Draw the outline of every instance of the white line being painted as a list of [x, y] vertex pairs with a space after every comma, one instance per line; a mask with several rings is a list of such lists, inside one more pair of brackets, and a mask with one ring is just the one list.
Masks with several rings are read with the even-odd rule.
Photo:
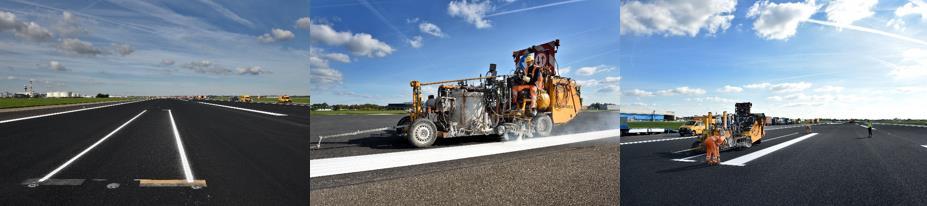
[[85, 108], [67, 111], [45, 114], [33, 116], [19, 118], [0, 121], [0, 124], [24, 120], [37, 118], [50, 116], [63, 114], [76, 112], [89, 110], [115, 106], [132, 103], [139, 102], [141, 101], [133, 101], [131, 102], [126, 102], [114, 104], [99, 106], [95, 107]]
[[148, 110], [144, 110], [126, 122], [121, 125], [117, 128], [96, 142], [89, 147], [84, 150], [77, 155], [73, 157], [60, 166], [49, 173], [40, 179], [39, 178], [38, 182], [42, 182], [47, 180], [52, 177], [73, 162], [88, 152], [120, 130], [146, 112]]
[[620, 130], [610, 130], [564, 135], [513, 141], [451, 147], [387, 153], [322, 159], [310, 160], [310, 178], [391, 168], [439, 162], [505, 153], [541, 148], [566, 144], [614, 137], [618, 137]]
[[189, 162], [182, 143], [181, 138], [174, 119], [171, 110], [168, 110], [170, 121], [177, 146], [178, 150], [180, 154], [182, 165], [185, 176], [185, 180], [189, 183], [193, 183], [194, 181], [192, 171], [189, 165]]
[[927, 148], [927, 145], [920, 145], [923, 147]]
[[797, 132], [793, 133], [785, 135], [784, 135], [777, 137], [764, 140], [762, 141], [765, 142], [772, 141], [777, 139], [785, 137], [795, 135], [799, 133]]
[[659, 142], [666, 141], [679, 140], [686, 139], [690, 139], [698, 137], [696, 136], [689, 136], [687, 137], [683, 137], [671, 138], [663, 139], [647, 140], [641, 141], [627, 142], [623, 142], [619, 144], [621, 145], [635, 144], [646, 143]]
[[722, 165], [743, 166], [747, 163], [751, 161], [769, 154], [776, 151], [804, 140], [809, 138], [818, 134], [819, 133], [813, 133], [806, 135], [775, 145], [758, 151], [729, 160], [721, 163]]
[[703, 156], [706, 154], [698, 154], [700, 155], [696, 155], [684, 158], [678, 159], [672, 159], [673, 161], [688, 162], [695, 162], [696, 160], [691, 159], [696, 157]]
[[199, 102], [197, 103], [205, 104], [209, 105], [222, 107], [240, 110], [258, 113], [276, 116], [286, 116], [288, 115], [284, 114], [269, 112], [251, 109], [235, 107], [225, 105], [209, 103], [205, 102]]

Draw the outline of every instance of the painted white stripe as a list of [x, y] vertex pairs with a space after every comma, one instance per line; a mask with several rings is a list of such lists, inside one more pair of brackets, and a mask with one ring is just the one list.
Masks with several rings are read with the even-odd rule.
[[19, 118], [0, 121], [0, 124], [24, 120], [37, 118], [50, 116], [63, 114], [82, 111], [115, 106], [132, 103], [139, 102], [141, 101], [133, 101], [131, 102], [126, 102], [114, 104], [99, 106], [95, 107], [85, 108], [67, 111], [59, 112], [52, 113], [26, 117]]
[[409, 151], [333, 158], [310, 160], [310, 178], [342, 174], [424, 164], [468, 158], [506, 153], [540, 148], [566, 144], [614, 137], [618, 137], [620, 131], [616, 129], [602, 131], [555, 136], [514, 141], [481, 144]]
[[138, 114], [99, 140], [78, 154], [67, 161], [63, 164], [52, 171], [40, 179], [39, 178], [38, 182], [42, 182], [47, 180], [52, 177], [73, 162], [88, 152], [120, 130], [127, 125], [139, 117], [148, 110], [144, 110]]
[[696, 160], [691, 159], [696, 157], [703, 156], [706, 154], [698, 154], [700, 155], [696, 155], [684, 158], [678, 159], [672, 159], [673, 161], [688, 162], [695, 162]]
[[678, 140], [695, 138], [698, 136], [689, 136], [687, 137], [681, 137], [673, 138], [661, 139], [649, 140], [630, 142], [623, 142], [619, 144], [621, 145], [637, 144], [644, 143], [658, 142], [667, 141]]
[[197, 103], [205, 104], [209, 105], [222, 107], [240, 110], [258, 113], [276, 116], [286, 116], [288, 115], [284, 114], [269, 112], [251, 109], [235, 107], [225, 105], [209, 103], [205, 102], [199, 102]]
[[927, 145], [920, 145], [923, 147], [927, 148]]
[[813, 136], [817, 135], [819, 133], [813, 133], [806, 135], [775, 145], [758, 151], [729, 160], [721, 163], [722, 165], [743, 166], [747, 163], [751, 161], [769, 154], [776, 151], [804, 140]]
[[171, 111], [172, 110], [168, 110], [173, 132], [176, 142], [178, 150], [180, 154], [181, 160], [182, 165], [185, 176], [185, 180], [189, 183], [194, 182], [194, 179], [185, 150], [182, 143], [181, 138]]
[[762, 141], [765, 142], [772, 141], [777, 139], [785, 137], [795, 135], [799, 133], [797, 132], [793, 133], [785, 135], [784, 135], [777, 137], [764, 140]]

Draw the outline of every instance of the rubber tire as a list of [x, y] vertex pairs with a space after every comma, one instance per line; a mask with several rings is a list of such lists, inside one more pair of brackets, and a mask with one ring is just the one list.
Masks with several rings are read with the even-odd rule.
[[538, 137], [548, 136], [550, 135], [554, 125], [550, 117], [551, 116], [549, 116], [545, 114], [540, 114], [542, 115], [535, 116], [532, 121], [533, 131], [534, 129], [534, 136], [540, 136]]
[[[416, 147], [420, 148], [429, 147], [433, 145], [437, 138], [437, 133], [435, 124], [431, 121], [427, 119], [418, 119], [413, 123], [409, 129], [408, 134], [408, 139], [410, 143]], [[418, 141], [419, 137], [422, 133], [426, 133], [427, 137], [424, 137], [425, 141]], [[426, 129], [424, 130], [418, 130], [420, 129]]]
[[[407, 125], [409, 124], [411, 120], [410, 116], [404, 116], [398, 121], [396, 126]], [[411, 127], [406, 127], [404, 128], [396, 128], [396, 134], [404, 134], [403, 130], [409, 128]]]

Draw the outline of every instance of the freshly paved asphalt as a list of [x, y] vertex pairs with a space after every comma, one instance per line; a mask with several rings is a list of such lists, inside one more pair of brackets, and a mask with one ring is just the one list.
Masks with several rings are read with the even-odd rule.
[[[308, 147], [306, 135], [308, 131], [308, 112], [301, 118], [288, 107], [272, 108], [261, 108], [277, 112], [294, 114], [286, 117], [278, 117], [178, 100], [160, 99], [0, 124], [0, 160], [0, 204], [12, 205], [306, 205], [308, 201]], [[137, 179], [184, 179], [184, 174], [168, 114], [168, 108], [172, 112], [195, 179], [206, 180], [208, 187], [196, 189], [189, 187], [139, 187]], [[85, 181], [79, 185], [41, 185], [33, 188], [23, 184], [27, 180], [44, 176], [144, 110], [148, 110], [112, 136], [56, 174], [52, 179], [79, 179]], [[22, 114], [7, 114], [11, 116], [22, 116]]]
[[[696, 140], [690, 139], [621, 145], [621, 205], [923, 205], [927, 203], [927, 175], [923, 175], [927, 168], [927, 161], [922, 161], [927, 155], [927, 146], [926, 128], [899, 126], [877, 125], [873, 138], [866, 138], [866, 129], [855, 124], [814, 125], [816, 135], [752, 161], [743, 166], [706, 166], [703, 155], [692, 159], [698, 162], [678, 162], [671, 159], [688, 157], [694, 154], [675, 152], [689, 147]], [[771, 139], [745, 150], [720, 153], [722, 161], [729, 160], [800, 137], [805, 133], [801, 127], [768, 131], [766, 138]], [[770, 138], [789, 135], [775, 140]], [[655, 136], [654, 139], [667, 138]]]

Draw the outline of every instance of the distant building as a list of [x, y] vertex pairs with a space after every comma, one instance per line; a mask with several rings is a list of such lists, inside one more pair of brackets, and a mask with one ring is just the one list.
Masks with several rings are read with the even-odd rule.
[[9, 98], [14, 96], [14, 94], [9, 92], [0, 92], [0, 98]]
[[404, 103], [391, 103], [386, 106], [386, 109], [391, 110], [407, 110], [411, 108], [412, 107], [412, 103], [411, 102], [408, 102]]

